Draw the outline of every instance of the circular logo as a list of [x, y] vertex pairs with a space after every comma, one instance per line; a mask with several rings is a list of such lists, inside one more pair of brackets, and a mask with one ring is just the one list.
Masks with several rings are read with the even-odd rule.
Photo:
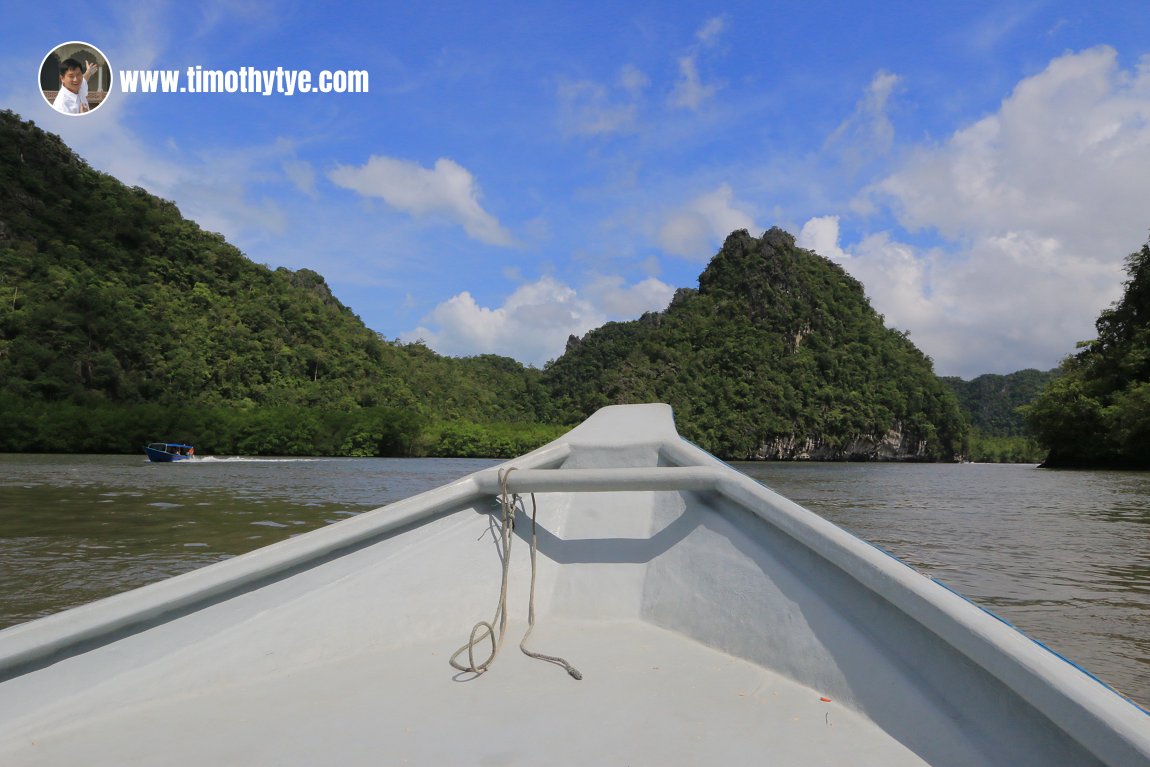
[[106, 56], [96, 47], [90, 43], [82, 41], [70, 41], [57, 46], [47, 54], [42, 63], [39, 74], [39, 90], [49, 106], [59, 113], [71, 116], [82, 116], [92, 113], [104, 103], [112, 88], [112, 70]]

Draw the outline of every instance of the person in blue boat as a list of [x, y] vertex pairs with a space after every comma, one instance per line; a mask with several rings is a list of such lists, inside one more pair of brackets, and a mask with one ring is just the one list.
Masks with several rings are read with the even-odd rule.
[[196, 459], [194, 446], [181, 443], [166, 443], [156, 442], [145, 446], [145, 452], [151, 462], [167, 462]]

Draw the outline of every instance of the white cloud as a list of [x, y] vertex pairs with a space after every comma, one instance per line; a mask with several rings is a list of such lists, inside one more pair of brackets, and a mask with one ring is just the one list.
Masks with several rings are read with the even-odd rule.
[[[845, 268], [863, 283], [868, 297], [877, 311], [885, 315], [887, 325], [899, 329], [913, 329], [917, 342], [922, 346], [924, 340], [938, 335], [938, 331], [952, 322], [948, 315], [953, 307], [950, 298], [953, 292], [944, 290], [937, 272], [939, 254], [933, 251], [921, 252], [911, 245], [893, 240], [887, 231], [866, 236], [854, 249], [855, 252], [842, 262]], [[933, 352], [933, 347], [924, 351]]]
[[669, 98], [669, 103], [674, 107], [696, 110], [717, 91], [717, 86], [704, 84], [699, 75], [695, 56], [685, 56], [680, 58], [678, 62], [680, 77]]
[[[810, 218], [799, 237], [801, 243], [841, 262], [865, 284], [874, 305], [893, 326], [912, 330], [914, 342], [934, 358], [940, 373], [970, 376], [985, 372], [1008, 372], [1030, 366], [1048, 368], [1074, 350], [1075, 342], [1093, 337], [1096, 315], [1121, 293], [1123, 258], [1145, 241], [1150, 159], [1150, 57], [1144, 57], [1136, 71], [1122, 71], [1112, 48], [1100, 47], [1055, 58], [1042, 72], [1020, 81], [998, 110], [956, 131], [944, 141], [910, 148], [899, 166], [856, 198], [855, 210], [874, 212], [888, 207], [907, 231], [941, 234], [938, 246], [924, 249], [889, 231], [874, 232], [856, 243], [840, 245], [837, 217]], [[882, 92], [875, 81], [864, 104], [882, 105]]]
[[439, 304], [425, 320], [425, 324], [401, 336], [408, 341], [421, 340], [441, 354], [459, 356], [493, 353], [512, 357], [529, 364], [539, 365], [562, 354], [569, 336], [580, 336], [611, 319], [632, 319], [645, 311], [666, 308], [674, 289], [652, 277], [629, 287], [619, 277], [598, 277], [588, 287], [584, 295], [551, 277], [543, 277], [536, 281], [519, 286], [498, 308], [481, 306], [468, 291], [463, 292]]
[[956, 35], [960, 41], [978, 55], [991, 55], [995, 49], [1014, 36], [1020, 27], [1029, 21], [1042, 6], [1038, 2], [1019, 5], [1005, 4], [992, 6], [990, 11], [975, 18], [973, 22], [957, 30]]
[[859, 273], [865, 284], [876, 286], [872, 298], [895, 326], [914, 329], [916, 342], [934, 357], [940, 370], [970, 377], [986, 372], [1004, 373], [1028, 367], [1049, 368], [1072, 350], [1076, 341], [1093, 336], [1093, 319], [1115, 296], [1116, 276], [1109, 266], [1074, 257], [1058, 240], [1028, 233], [1016, 232], [977, 240], [957, 260], [917, 253], [909, 246], [878, 239], [860, 244]]
[[312, 166], [305, 161], [296, 159], [292, 160], [285, 160], [282, 164], [283, 171], [296, 188], [313, 199], [317, 196], [316, 185], [316, 175]]
[[995, 113], [955, 133], [942, 145], [918, 147], [903, 167], [868, 190], [868, 195], [891, 204], [903, 225], [913, 230], [934, 228], [950, 239], [1013, 231], [1041, 232], [1063, 242], [1085, 257], [1113, 258], [1113, 247], [1124, 251], [1140, 240], [1146, 225], [1145, 201], [1150, 198], [1150, 107], [1150, 56], [1136, 73], [1119, 70], [1115, 51], [1105, 46], [1057, 58], [1042, 72], [1021, 82]]
[[630, 132], [635, 129], [638, 107], [633, 94], [642, 87], [624, 80], [624, 89], [629, 91], [627, 97], [621, 100], [614, 99], [609, 89], [601, 84], [586, 80], [561, 82], [558, 87], [558, 96], [560, 104], [560, 124], [563, 132], [568, 135], [596, 136]]
[[474, 239], [493, 245], [513, 245], [514, 239], [498, 220], [480, 205], [481, 194], [478, 183], [467, 169], [450, 159], [440, 158], [430, 170], [416, 163], [373, 154], [363, 166], [356, 167], [340, 165], [328, 173], [328, 178], [337, 185], [355, 191], [364, 196], [381, 198], [391, 207], [418, 218], [427, 216], [441, 217], [461, 226]]
[[714, 47], [726, 26], [725, 18], [721, 16], [708, 19], [696, 33], [696, 43], [686, 55], [679, 57], [678, 61], [679, 77], [668, 98], [668, 104], [675, 108], [697, 110], [717, 92], [721, 84], [703, 82], [698, 66], [698, 61], [703, 50]]
[[839, 247], [839, 216], [830, 216], [811, 218], [803, 226], [795, 242], [799, 247], [811, 250], [827, 258], [837, 261], [843, 261], [851, 257]]
[[643, 71], [632, 65], [625, 65], [620, 71], [617, 81], [620, 87], [634, 97], [638, 97], [646, 87], [650, 86], [650, 79]]
[[59, 135], [70, 148], [97, 169], [111, 175], [128, 186], [138, 186], [157, 196], [177, 202], [182, 215], [194, 221], [206, 230], [219, 232], [235, 244], [252, 235], [280, 234], [285, 230], [288, 218], [281, 204], [271, 199], [253, 194], [251, 187], [285, 172], [283, 164], [292, 151], [287, 145], [275, 142], [241, 148], [215, 148], [209, 152], [192, 152], [170, 140], [160, 145], [153, 145], [130, 127], [132, 106], [122, 94], [114, 93], [97, 111], [79, 121], [43, 108], [42, 104], [29, 103], [25, 114], [33, 114], [41, 127]]
[[[639, 117], [644, 95], [651, 83], [647, 73], [628, 63], [622, 67], [612, 83], [606, 84], [587, 79], [558, 81], [557, 91], [562, 131], [568, 135], [597, 136], [634, 133], [639, 129]], [[677, 59], [678, 77], [667, 97], [667, 103], [674, 108], [697, 110], [718, 91], [721, 84], [704, 82], [699, 71], [699, 59], [704, 51], [714, 46], [726, 27], [725, 17], [708, 19], [696, 33], [696, 42], [691, 45], [686, 53]]]
[[839, 218], [835, 216], [811, 218], [804, 224], [796, 241], [798, 245], [839, 263], [863, 283], [867, 295], [875, 309], [885, 315], [887, 325], [903, 329], [915, 328], [917, 333], [925, 327], [933, 325], [942, 313], [937, 300], [931, 300], [934, 253], [919, 253], [913, 246], [893, 241], [887, 231], [869, 235], [848, 252], [840, 246]]
[[696, 38], [702, 45], [709, 46], [715, 43], [726, 27], [726, 20], [724, 16], [718, 16], [707, 20], [701, 28], [696, 33]]
[[825, 143], [825, 148], [841, 152], [851, 166], [860, 166], [868, 158], [888, 153], [891, 149], [895, 138], [894, 126], [887, 113], [889, 101], [903, 79], [897, 75], [880, 70], [872, 79], [851, 116], [838, 126]]
[[649, 78], [643, 71], [632, 65], [625, 65], [620, 70], [613, 85], [605, 85], [589, 80], [561, 80], [557, 88], [560, 110], [561, 130], [568, 135], [593, 136], [630, 133], [637, 129], [639, 110], [644, 91], [650, 84]]
[[627, 285], [621, 276], [600, 276], [593, 280], [583, 291], [591, 302], [596, 306], [610, 319], [634, 319], [648, 311], [661, 310], [667, 307], [676, 289], [654, 277], [649, 277], [635, 284]]
[[1022, 232], [983, 237], [956, 254], [934, 249], [924, 250], [892, 238], [888, 231], [869, 235], [846, 251], [839, 245], [837, 221], [824, 217], [807, 221], [798, 243], [839, 262], [862, 283], [873, 307], [885, 316], [887, 326], [912, 331], [912, 340], [935, 361], [939, 374], [970, 377], [989, 372], [1006, 373], [1029, 367], [1049, 368], [1073, 349], [1074, 341], [1089, 338], [1096, 313], [1114, 299], [1117, 284], [1114, 266], [1076, 257], [1055, 239]]
[[667, 216], [658, 231], [657, 240], [660, 247], [668, 253], [696, 260], [705, 260], [714, 254], [715, 248], [733, 231], [740, 229], [756, 230], [753, 219], [742, 204], [735, 200], [733, 191], [728, 184], [723, 184], [712, 191], [695, 198]]

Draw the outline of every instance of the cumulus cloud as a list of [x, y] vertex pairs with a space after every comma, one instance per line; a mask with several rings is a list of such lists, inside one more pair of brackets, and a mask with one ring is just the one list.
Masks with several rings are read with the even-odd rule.
[[1028, 233], [1015, 232], [1004, 235], [984, 237], [971, 243], [959, 258], [936, 250], [924, 252], [908, 244], [895, 241], [885, 232], [861, 241], [847, 268], [863, 282], [873, 303], [893, 327], [912, 329], [915, 342], [934, 358], [940, 372], [971, 377], [986, 372], [1007, 372], [1028, 367], [1047, 368], [1072, 351], [1075, 340], [1090, 337], [1094, 317], [1114, 296], [1116, 282], [1112, 267], [1073, 257], [1056, 239]]
[[648, 311], [666, 309], [676, 289], [654, 277], [649, 277], [635, 284], [627, 285], [621, 276], [598, 276], [583, 290], [588, 299], [606, 315], [608, 319], [633, 319]]
[[481, 192], [478, 183], [467, 169], [448, 158], [440, 158], [430, 170], [416, 163], [374, 154], [364, 165], [357, 167], [340, 165], [328, 173], [328, 178], [337, 185], [355, 191], [363, 196], [382, 198], [389, 206], [415, 217], [439, 217], [461, 226], [471, 238], [490, 244], [507, 246], [514, 244], [513, 238], [497, 219], [480, 205]]
[[[917, 344], [934, 358], [939, 372], [967, 376], [1032, 367], [1047, 368], [1074, 350], [1074, 342], [1094, 336], [1093, 320], [1121, 293], [1123, 257], [1145, 242], [1146, 202], [1150, 195], [1150, 56], [1134, 71], [1123, 71], [1112, 48], [1102, 47], [1057, 57], [1040, 73], [1020, 81], [996, 112], [966, 125], [945, 140], [911, 147], [895, 170], [867, 188], [856, 201], [856, 210], [890, 210], [908, 234], [889, 231], [872, 232], [854, 243], [841, 244], [837, 216], [810, 218], [802, 228], [800, 243], [838, 261], [863, 282], [875, 308], [886, 316], [889, 325], [910, 330]], [[876, 82], [872, 84], [873, 105], [882, 103]]]
[[1126, 249], [1143, 238], [1150, 177], [1144, 171], [1150, 164], [1150, 57], [1145, 57], [1136, 73], [1120, 70], [1114, 49], [1101, 47], [1056, 58], [1043, 72], [1022, 81], [996, 112], [958, 131], [941, 145], [918, 147], [901, 169], [869, 188], [866, 195], [891, 205], [903, 225], [912, 230], [935, 229], [948, 238], [1014, 231], [1044, 232], [1089, 258], [1091, 249], [1101, 258], [1111, 259], [1108, 247]]
[[916, 328], [916, 335], [926, 328], [934, 328], [946, 313], [939, 296], [933, 294], [932, 272], [935, 258], [933, 253], [920, 253], [912, 246], [892, 240], [888, 231], [869, 235], [848, 252], [840, 246], [839, 216], [824, 216], [810, 219], [802, 227], [796, 241], [799, 246], [813, 251], [842, 265], [863, 283], [868, 297], [876, 310], [884, 313], [888, 325], [902, 329]]
[[[854, 253], [847, 256], [841, 263], [863, 283], [867, 294], [876, 310], [884, 314], [888, 325], [903, 330], [912, 329], [920, 346], [926, 343], [928, 353], [940, 352], [945, 356], [948, 344], [931, 343], [931, 339], [937, 339], [943, 331], [956, 330], [959, 319], [957, 315], [954, 289], [948, 290], [946, 277], [938, 274], [941, 253], [934, 250], [922, 251], [912, 245], [895, 240], [888, 231], [865, 236], [853, 249]], [[953, 349], [959, 356], [969, 348], [956, 345]], [[959, 301], [958, 306], [969, 305], [969, 301]]]
[[723, 184], [712, 191], [695, 198], [668, 215], [659, 228], [657, 239], [659, 246], [667, 253], [695, 260], [705, 260], [713, 255], [715, 249], [730, 232], [740, 229], [756, 230], [751, 214], [736, 200], [729, 184]]
[[911, 331], [914, 342], [934, 359], [939, 374], [970, 377], [989, 372], [1005, 373], [1029, 367], [1049, 368], [1072, 350], [1075, 341], [1092, 337], [1092, 324], [1099, 311], [1115, 299], [1118, 288], [1118, 266], [1079, 257], [1056, 239], [1025, 231], [983, 236], [958, 249], [924, 248], [897, 239], [887, 230], [869, 235], [845, 249], [839, 242], [837, 224], [829, 226], [825, 217], [806, 222], [798, 243], [836, 261], [862, 282], [873, 307], [884, 316], [888, 326]]
[[421, 340], [441, 354], [457, 356], [493, 353], [512, 357], [529, 364], [539, 365], [562, 354], [569, 336], [581, 335], [611, 319], [631, 319], [645, 311], [666, 308], [674, 289], [652, 277], [630, 286], [617, 277], [597, 277], [587, 288], [584, 295], [551, 277], [545, 276], [534, 282], [521, 285], [496, 308], [481, 306], [470, 293], [465, 291], [439, 304], [418, 328], [402, 335], [406, 341]]
[[839, 245], [839, 238], [840, 220], [838, 216], [830, 215], [810, 219], [803, 225], [796, 241], [799, 247], [811, 250], [827, 258], [837, 261], [843, 261], [849, 259], [850, 255], [843, 251]]

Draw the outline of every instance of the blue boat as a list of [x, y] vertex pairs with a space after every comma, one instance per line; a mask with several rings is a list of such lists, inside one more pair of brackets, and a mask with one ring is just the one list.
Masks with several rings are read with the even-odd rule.
[[149, 460], [153, 462], [169, 462], [193, 459], [195, 455], [193, 446], [180, 443], [169, 443], [153, 442], [144, 448]]

